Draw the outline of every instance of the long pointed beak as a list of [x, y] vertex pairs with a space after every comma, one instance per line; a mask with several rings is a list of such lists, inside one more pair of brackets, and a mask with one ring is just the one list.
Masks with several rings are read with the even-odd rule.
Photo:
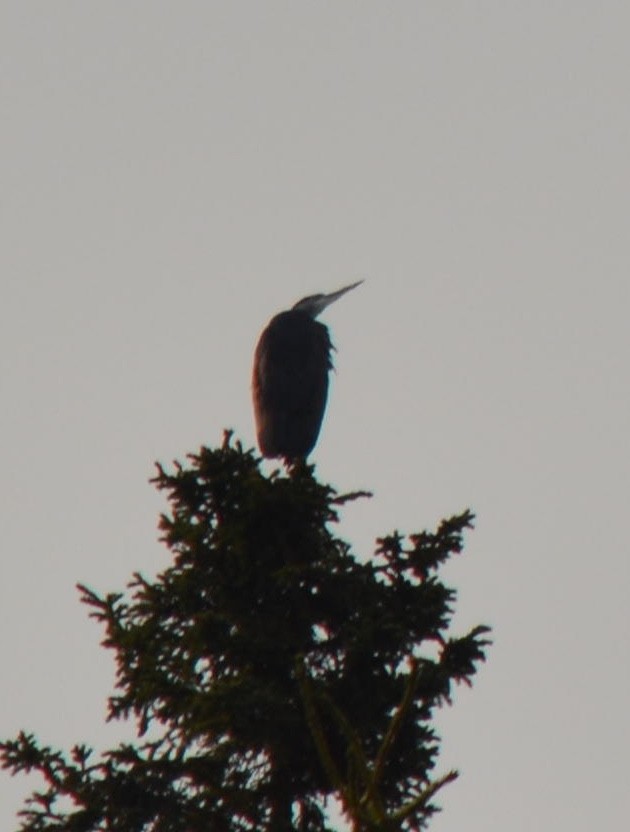
[[320, 311], [324, 309], [346, 293], [355, 288], [364, 282], [364, 279], [356, 282], [334, 292], [324, 296], [321, 300], [321, 309]]

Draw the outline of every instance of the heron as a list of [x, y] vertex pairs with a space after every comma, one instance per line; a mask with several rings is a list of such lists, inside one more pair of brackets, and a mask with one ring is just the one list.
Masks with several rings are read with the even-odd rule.
[[362, 283], [362, 279], [330, 294], [315, 294], [301, 299], [293, 307], [274, 316], [261, 335], [255, 351], [252, 382], [253, 398], [258, 444], [263, 456], [268, 458], [281, 457], [288, 461], [307, 457], [314, 447], [320, 431], [327, 400], [329, 371], [333, 368], [331, 353], [334, 349], [327, 326], [315, 319], [323, 310], [339, 298]]

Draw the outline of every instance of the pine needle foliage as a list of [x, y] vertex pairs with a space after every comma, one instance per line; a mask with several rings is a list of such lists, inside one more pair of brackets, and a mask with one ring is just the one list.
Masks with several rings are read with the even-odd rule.
[[0, 744], [1, 765], [13, 773], [36, 770], [44, 777], [45, 789], [33, 793], [20, 815], [22, 832], [322, 832], [332, 829], [324, 809], [327, 797], [337, 797], [354, 832], [386, 832], [423, 829], [436, 809], [433, 795], [458, 774], [435, 775], [439, 741], [431, 722], [434, 709], [450, 701], [453, 683], [470, 683], [486, 647], [488, 628], [480, 626], [459, 637], [448, 633], [456, 594], [438, 578], [439, 567], [462, 548], [462, 536], [474, 519], [469, 510], [442, 522], [437, 530], [404, 537], [396, 532], [379, 540], [373, 558], [361, 562], [334, 532], [340, 506], [365, 494], [341, 494], [317, 481], [312, 467], [302, 463], [267, 476], [260, 470], [260, 459], [226, 434], [222, 447], [202, 449], [169, 472], [159, 465], [154, 484], [168, 495], [170, 509], [159, 521], [163, 539], [173, 555], [172, 565], [152, 580], [136, 573], [126, 592], [101, 595], [81, 585], [82, 600], [105, 629], [104, 645], [116, 655], [116, 688], [109, 702], [109, 719], [136, 719], [137, 739], [100, 754], [79, 743], [67, 753], [49, 748], [27, 732]]

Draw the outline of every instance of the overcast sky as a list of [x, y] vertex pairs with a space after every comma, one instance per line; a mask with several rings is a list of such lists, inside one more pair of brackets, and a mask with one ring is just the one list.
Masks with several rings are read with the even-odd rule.
[[[155, 459], [166, 461], [220, 441], [223, 427], [233, 427], [247, 446], [254, 442], [249, 386], [252, 350], [267, 319], [303, 296], [365, 278], [366, 283], [324, 313], [338, 349], [327, 418], [314, 457], [319, 475], [341, 489], [372, 488], [375, 497], [346, 507], [339, 532], [366, 558], [376, 536], [393, 530], [418, 531], [470, 505], [479, 517], [464, 554], [446, 573], [461, 594], [455, 628], [491, 623], [496, 641], [473, 689], [458, 690], [454, 707], [440, 718], [445, 743], [438, 771], [458, 766], [463, 776], [443, 792], [433, 832], [621, 829], [629, 814], [628, 767], [630, 680], [628, 590], [629, 417], [630, 7], [622, 2], [358, 2], [66, 2], [4, 2], [0, 4], [1, 410], [0, 737], [31, 729], [52, 746], [87, 741], [105, 749], [126, 733], [102, 722], [114, 677], [112, 656], [99, 647], [101, 632], [77, 600], [77, 580], [104, 592], [121, 589], [135, 569], [151, 575], [169, 562], [155, 527], [164, 500], [147, 483]], [[7, 830], [32, 783], [0, 774], [0, 829]]]

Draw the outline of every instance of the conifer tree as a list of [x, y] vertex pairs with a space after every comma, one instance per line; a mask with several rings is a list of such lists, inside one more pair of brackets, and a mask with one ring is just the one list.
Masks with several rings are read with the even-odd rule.
[[100, 754], [79, 743], [67, 753], [49, 748], [27, 732], [0, 744], [2, 766], [14, 773], [35, 770], [43, 775], [45, 787], [32, 795], [21, 815], [22, 832], [321, 832], [332, 829], [323, 807], [328, 796], [337, 796], [353, 832], [386, 832], [423, 829], [435, 810], [434, 796], [457, 772], [436, 773], [439, 740], [431, 723], [434, 709], [449, 702], [454, 682], [470, 683], [486, 646], [488, 628], [480, 626], [459, 637], [449, 633], [456, 593], [439, 579], [439, 567], [462, 548], [462, 536], [474, 519], [469, 510], [442, 522], [436, 531], [403, 536], [396, 532], [379, 539], [373, 557], [360, 561], [333, 531], [341, 507], [365, 493], [340, 494], [317, 481], [312, 467], [302, 463], [266, 476], [260, 471], [260, 460], [227, 435], [220, 449], [203, 448], [170, 472], [159, 466], [154, 485], [167, 493], [171, 508], [160, 521], [164, 541], [173, 555], [173, 564], [153, 580], [136, 573], [126, 592], [101, 595], [82, 585], [82, 600], [105, 629], [104, 645], [114, 652], [117, 670], [116, 689], [109, 701], [110, 719], [137, 719], [137, 739]]

